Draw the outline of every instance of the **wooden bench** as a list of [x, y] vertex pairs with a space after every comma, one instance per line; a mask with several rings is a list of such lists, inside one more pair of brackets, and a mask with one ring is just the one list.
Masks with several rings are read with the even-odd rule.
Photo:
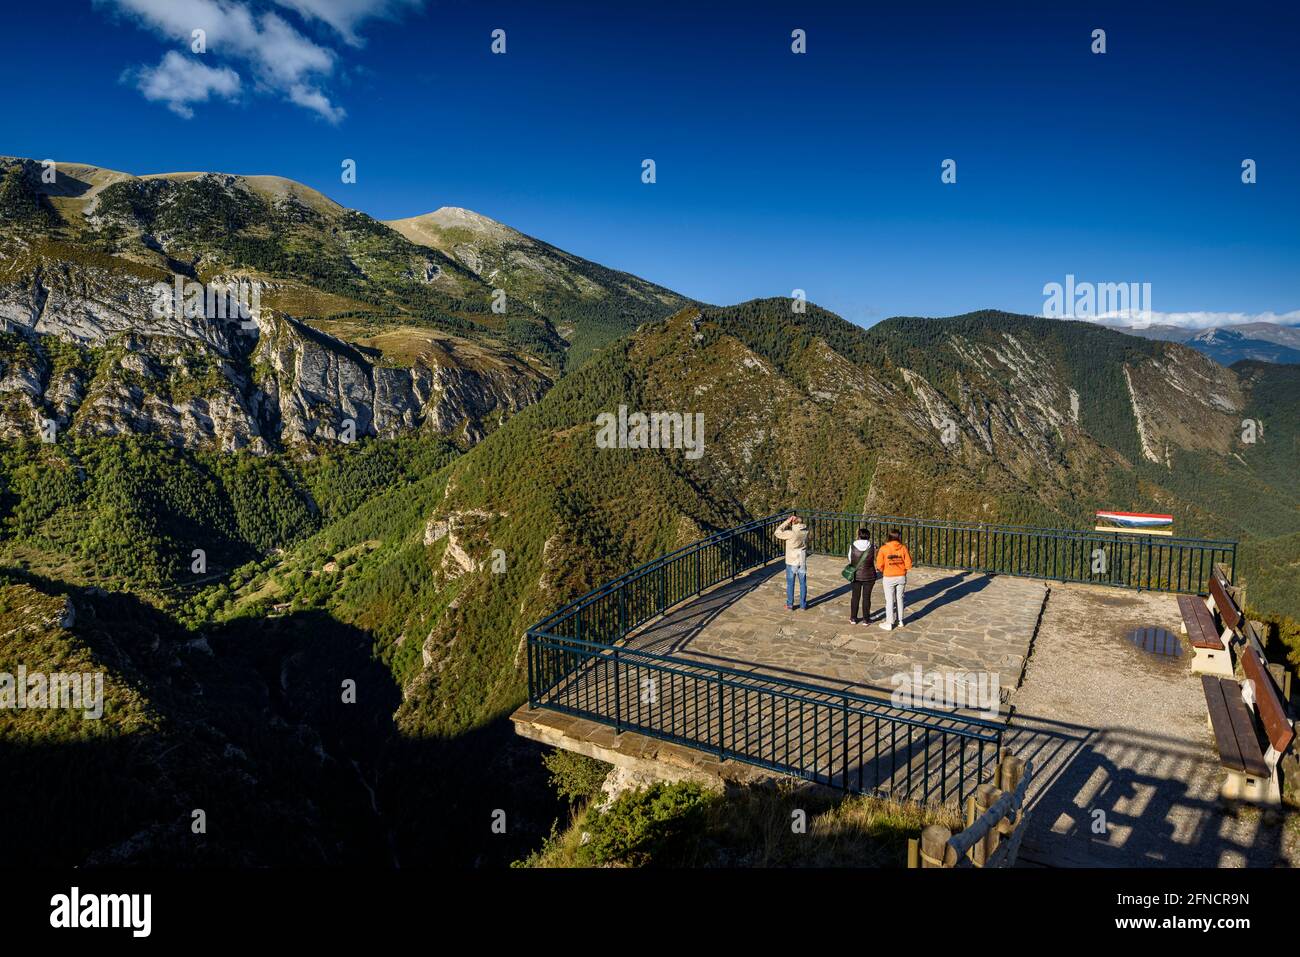
[[1209, 726], [1214, 736], [1221, 761], [1228, 773], [1221, 792], [1224, 798], [1279, 805], [1281, 792], [1277, 765], [1294, 738], [1294, 729], [1287, 715], [1286, 707], [1263, 661], [1253, 647], [1246, 647], [1242, 655], [1243, 671], [1246, 677], [1240, 684], [1233, 679], [1202, 675], [1202, 682], [1207, 704]]
[[1226, 639], [1232, 635], [1231, 629], [1221, 633], [1206, 602], [1195, 596], [1179, 595], [1177, 601], [1183, 622], [1182, 631], [1188, 636], [1193, 648], [1192, 670], [1197, 673], [1217, 675], [1229, 678], [1233, 675], [1232, 655]]
[[1233, 634], [1244, 638], [1245, 616], [1228, 590], [1228, 583], [1217, 569], [1211, 574], [1209, 588], [1210, 596], [1207, 602], [1210, 610], [1217, 613], [1224, 626], [1222, 634], [1225, 640]]

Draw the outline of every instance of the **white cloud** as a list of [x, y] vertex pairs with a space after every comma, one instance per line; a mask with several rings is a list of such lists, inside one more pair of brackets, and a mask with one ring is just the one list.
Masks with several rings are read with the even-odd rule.
[[279, 5], [293, 10], [305, 19], [318, 20], [330, 26], [350, 45], [360, 46], [364, 43], [357, 34], [357, 27], [366, 20], [379, 18], [390, 19], [395, 18], [407, 10], [422, 7], [424, 0], [273, 0]]
[[295, 84], [287, 91], [287, 95], [291, 102], [320, 114], [331, 122], [337, 122], [345, 116], [345, 112], [342, 108], [332, 105], [327, 97], [318, 90], [299, 84]]
[[187, 119], [194, 115], [190, 104], [208, 101], [213, 96], [228, 100], [237, 98], [242, 87], [238, 73], [227, 67], [216, 68], [207, 66], [192, 57], [187, 57], [175, 51], [168, 51], [156, 67], [144, 67], [127, 73], [147, 100], [165, 103], [170, 110]]
[[[248, 65], [258, 92], [272, 92], [335, 123], [346, 115], [344, 109], [332, 101], [323, 83], [333, 74], [340, 54], [306, 36], [275, 11], [255, 12], [248, 3], [237, 0], [95, 0], [97, 5], [117, 10], [164, 38], [190, 45], [194, 31], [201, 28], [206, 36], [206, 56]], [[302, 17], [327, 23], [349, 44], [361, 45], [355, 29], [368, 19], [394, 16], [424, 0], [273, 0], [283, 8], [292, 9]]]
[[1265, 312], [1256, 313], [1196, 311], [1182, 312], [1162, 312], [1152, 311], [1141, 317], [1141, 321], [1133, 321], [1127, 314], [1113, 313], [1097, 317], [1103, 322], [1118, 324], [1130, 324], [1142, 328], [1153, 325], [1168, 325], [1184, 328], [1195, 329], [1230, 326], [1261, 322], [1283, 325], [1300, 325], [1300, 310], [1293, 310], [1285, 313]]

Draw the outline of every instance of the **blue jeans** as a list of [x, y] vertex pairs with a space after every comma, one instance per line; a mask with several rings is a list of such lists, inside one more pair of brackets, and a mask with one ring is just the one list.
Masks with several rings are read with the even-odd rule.
[[800, 586], [800, 610], [807, 610], [807, 596], [806, 567], [797, 567], [786, 565], [787, 605], [792, 606], [794, 602], [794, 583], [797, 576]]

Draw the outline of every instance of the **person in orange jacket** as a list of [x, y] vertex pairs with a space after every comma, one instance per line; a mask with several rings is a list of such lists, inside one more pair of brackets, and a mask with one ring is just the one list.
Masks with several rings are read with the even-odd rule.
[[904, 594], [907, 571], [911, 569], [913, 564], [910, 552], [901, 540], [901, 533], [897, 530], [890, 530], [886, 537], [886, 542], [877, 552], [875, 563], [876, 569], [881, 573], [885, 602], [885, 619], [880, 626], [883, 630], [891, 630], [895, 627], [902, 627], [904, 618]]

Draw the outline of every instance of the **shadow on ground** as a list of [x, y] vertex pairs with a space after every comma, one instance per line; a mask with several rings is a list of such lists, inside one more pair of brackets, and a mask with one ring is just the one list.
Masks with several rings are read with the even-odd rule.
[[1176, 738], [1121, 729], [1095, 729], [1019, 714], [1003, 739], [1005, 750], [1033, 761], [1041, 776], [1030, 792], [1029, 826], [1021, 851], [1022, 863], [1050, 866], [1123, 867], [1166, 866], [1179, 867], [1288, 866], [1284, 848], [1284, 825], [1280, 814], [1217, 799], [1224, 772], [1216, 762], [1206, 760], [1204, 750]]
[[[321, 866], [434, 867], [505, 866], [538, 846], [564, 811], [548, 783], [540, 747], [515, 736], [505, 717], [449, 741], [408, 738], [392, 722], [402, 697], [387, 668], [372, 657], [372, 636], [318, 611], [237, 621], [194, 634], [134, 596], [72, 588], [33, 576], [9, 573], [43, 594], [70, 596], [78, 613], [71, 635], [122, 690], [147, 704], [150, 726], [135, 728], [105, 722], [90, 730], [70, 721], [55, 734], [24, 735], [20, 715], [0, 741], [0, 765], [19, 786], [0, 789], [0, 810], [11, 860], [46, 866]], [[42, 643], [35, 640], [21, 662], [39, 669]], [[505, 834], [493, 833], [493, 814], [505, 811]]]

